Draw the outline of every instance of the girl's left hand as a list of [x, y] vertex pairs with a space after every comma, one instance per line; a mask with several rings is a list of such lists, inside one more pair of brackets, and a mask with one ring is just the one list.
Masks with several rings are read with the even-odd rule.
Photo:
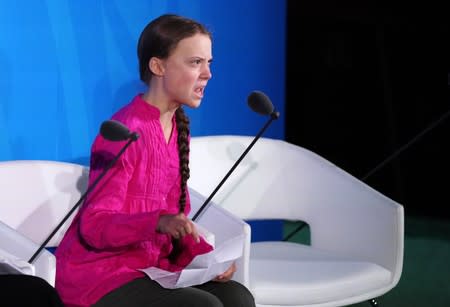
[[220, 282], [226, 282], [230, 280], [233, 276], [234, 272], [236, 272], [236, 265], [234, 262], [229, 268], [228, 270], [221, 274], [216, 277], [213, 281]]

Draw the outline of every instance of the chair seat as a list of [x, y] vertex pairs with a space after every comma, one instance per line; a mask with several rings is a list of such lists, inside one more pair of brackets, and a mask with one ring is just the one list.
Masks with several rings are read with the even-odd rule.
[[373, 263], [344, 258], [327, 252], [315, 249], [309, 246], [288, 242], [259, 242], [251, 244], [250, 279], [250, 287], [258, 305], [279, 305], [294, 306], [320, 304], [342, 300], [361, 295], [365, 295], [372, 290], [379, 289], [390, 284], [392, 277], [391, 272], [383, 267]]

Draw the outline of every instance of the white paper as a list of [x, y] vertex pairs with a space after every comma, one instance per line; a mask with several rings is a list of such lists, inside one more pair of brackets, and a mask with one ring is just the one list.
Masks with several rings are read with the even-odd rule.
[[7, 252], [0, 248], [0, 274], [18, 274], [35, 275], [35, 267], [31, 264], [26, 261], [19, 258]]
[[[211, 280], [228, 270], [235, 260], [242, 256], [245, 234], [240, 234], [221, 243], [210, 252], [205, 254], [196, 256], [190, 264], [184, 270], [177, 272], [172, 272], [163, 270], [155, 267], [151, 267], [140, 270], [145, 273], [153, 280], [157, 281], [162, 287], [171, 289], [185, 287], [202, 284]], [[209, 244], [214, 239], [213, 235], [197, 225], [198, 232]]]

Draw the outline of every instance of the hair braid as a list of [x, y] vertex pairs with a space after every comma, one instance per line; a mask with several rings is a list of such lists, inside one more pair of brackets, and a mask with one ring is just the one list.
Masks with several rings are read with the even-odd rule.
[[183, 107], [179, 107], [176, 111], [176, 120], [178, 135], [177, 141], [178, 145], [179, 156], [179, 160], [181, 179], [181, 192], [179, 202], [179, 212], [182, 213], [184, 212], [186, 204], [187, 190], [187, 181], [190, 176], [189, 161], [189, 146], [188, 139], [190, 131], [189, 128], [189, 119], [182, 108]]

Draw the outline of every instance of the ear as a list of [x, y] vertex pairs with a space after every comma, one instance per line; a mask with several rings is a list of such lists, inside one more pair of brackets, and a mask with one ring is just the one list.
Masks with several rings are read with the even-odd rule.
[[164, 72], [164, 68], [162, 60], [158, 58], [154, 57], [152, 57], [149, 62], [149, 68], [153, 75], [158, 76], [163, 76]]

